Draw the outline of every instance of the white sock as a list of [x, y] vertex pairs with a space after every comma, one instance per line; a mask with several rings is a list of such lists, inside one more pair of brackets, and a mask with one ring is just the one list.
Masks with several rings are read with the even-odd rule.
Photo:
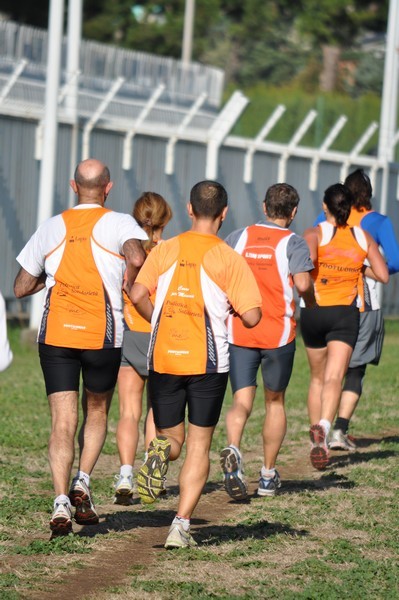
[[89, 487], [90, 483], [90, 475], [80, 470], [78, 470], [76, 478], [81, 479], [83, 479], [88, 487]]
[[326, 437], [327, 437], [330, 431], [331, 427], [331, 422], [326, 419], [321, 419], [319, 423], [323, 428], [325, 432]]
[[233, 444], [229, 444], [229, 447], [234, 449], [235, 450], [240, 454], [240, 451], [238, 447]]
[[275, 468], [270, 469], [266, 469], [266, 468], [263, 464], [261, 471], [261, 477], [262, 477], [266, 479], [272, 479], [275, 475]]
[[172, 523], [172, 524], [176, 524], [180, 523], [183, 527], [184, 531], [188, 532], [190, 528], [190, 519], [189, 519], [176, 515]]
[[120, 475], [123, 477], [129, 477], [133, 475], [133, 466], [128, 464], [123, 464], [125, 465], [121, 465], [120, 470]]
[[54, 501], [54, 508], [56, 508], [56, 504], [68, 504], [71, 509], [71, 506], [70, 501], [68, 496], [64, 494], [60, 494], [62, 495], [57, 496]]

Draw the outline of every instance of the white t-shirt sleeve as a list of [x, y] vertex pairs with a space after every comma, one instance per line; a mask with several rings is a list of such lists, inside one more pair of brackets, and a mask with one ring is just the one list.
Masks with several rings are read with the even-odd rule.
[[119, 242], [119, 252], [123, 255], [123, 245], [127, 240], [132, 239], [142, 240], [144, 241], [149, 239], [145, 231], [140, 227], [135, 219], [131, 216], [127, 214], [123, 214], [113, 213], [118, 215], [119, 219], [118, 229], [119, 237], [118, 244]]
[[21, 266], [30, 274], [35, 277], [39, 277], [44, 269], [44, 254], [42, 248], [42, 232], [40, 227], [31, 237], [17, 257], [16, 259]]
[[95, 240], [108, 250], [119, 254], [123, 256], [123, 246], [126, 241], [130, 239], [147, 240], [148, 236], [131, 215], [113, 211], [105, 214], [96, 224], [93, 230], [93, 236]]
[[44, 270], [46, 256], [56, 248], [62, 242], [65, 237], [66, 230], [64, 222], [61, 215], [57, 215], [47, 220], [41, 225], [31, 237], [16, 259], [23, 268], [34, 277], [39, 277]]

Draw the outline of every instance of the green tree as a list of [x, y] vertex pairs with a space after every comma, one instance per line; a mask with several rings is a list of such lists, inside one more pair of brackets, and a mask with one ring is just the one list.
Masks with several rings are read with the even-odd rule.
[[14, 0], [1, 0], [0, 5], [0, 12], [7, 16], [12, 20], [20, 23], [46, 28], [48, 24], [49, 0], [36, 0], [33, 2], [30, 0], [18, 0], [18, 3]]
[[[334, 89], [336, 84], [337, 66], [342, 52], [357, 50], [361, 54], [358, 41], [363, 33], [385, 31], [389, 0], [374, 1], [366, 0], [248, 0], [196, 0], [193, 48], [193, 60], [224, 68], [227, 81], [243, 87], [262, 81], [280, 85], [295, 79], [311, 88], [313, 80], [317, 82], [318, 74], [325, 89]], [[185, 0], [83, 0], [83, 37], [144, 52], [180, 58], [182, 50]], [[0, 10], [16, 21], [47, 28], [49, 0], [0, 0]], [[365, 84], [366, 72], [360, 77]]]
[[323, 91], [331, 91], [336, 88], [338, 62], [342, 50], [355, 46], [358, 35], [367, 30], [380, 31], [385, 29], [388, 5], [388, 0], [383, 0], [380, 4], [366, 0], [321, 0], [301, 0], [301, 11], [298, 17], [298, 29], [312, 48], [322, 54], [323, 67], [320, 76], [320, 86]]

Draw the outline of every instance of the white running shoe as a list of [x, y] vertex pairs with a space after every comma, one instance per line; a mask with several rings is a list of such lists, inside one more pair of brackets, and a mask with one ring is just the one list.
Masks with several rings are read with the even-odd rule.
[[61, 536], [65, 536], [72, 533], [72, 517], [70, 505], [66, 502], [67, 503], [56, 503], [50, 522], [51, 536], [51, 540], [55, 537]]
[[275, 470], [275, 475], [271, 478], [266, 478], [262, 476], [262, 473], [260, 474], [259, 485], [257, 492], [258, 496], [275, 496], [279, 488], [281, 488], [281, 480], [279, 474], [277, 470]]
[[181, 548], [194, 547], [198, 545], [193, 538], [190, 533], [185, 531], [181, 523], [172, 523], [164, 547], [167, 549]]
[[330, 436], [330, 440], [328, 444], [328, 447], [333, 450], [340, 450], [347, 451], [351, 452], [356, 451], [357, 448], [355, 443], [349, 438], [348, 434], [344, 434], [342, 430], [338, 429], [336, 430], [332, 430]]
[[131, 505], [133, 502], [133, 475], [126, 476], [120, 475], [115, 475], [115, 479], [116, 481], [114, 485], [115, 491], [114, 504], [127, 505]]
[[229, 496], [235, 500], [244, 500], [248, 498], [248, 491], [246, 483], [243, 476], [242, 454], [235, 448], [228, 446], [221, 451], [220, 456], [220, 464], [224, 474], [224, 483], [226, 491], [229, 495]]
[[71, 503], [76, 509], [75, 516], [74, 516], [76, 523], [83, 525], [97, 524], [100, 521], [94, 505], [92, 501], [90, 489], [83, 478], [74, 478], [69, 492], [69, 496]]

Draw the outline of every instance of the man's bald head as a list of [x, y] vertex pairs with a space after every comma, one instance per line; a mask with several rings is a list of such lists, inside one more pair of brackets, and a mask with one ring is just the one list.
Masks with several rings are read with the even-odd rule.
[[110, 173], [108, 167], [103, 163], [96, 159], [87, 159], [78, 164], [75, 171], [74, 179], [69, 182], [75, 194], [77, 194], [79, 204], [94, 203], [103, 206], [111, 189], [113, 184], [110, 180]]
[[98, 160], [94, 159], [88, 159], [81, 162], [76, 168], [74, 176], [76, 184], [79, 188], [88, 189], [86, 190], [104, 189], [110, 181], [110, 173], [108, 167]]

